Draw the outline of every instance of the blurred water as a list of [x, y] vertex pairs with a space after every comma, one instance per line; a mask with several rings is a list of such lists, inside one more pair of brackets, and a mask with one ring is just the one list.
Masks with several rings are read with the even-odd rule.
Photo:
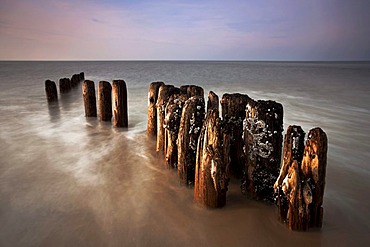
[[[370, 230], [370, 165], [370, 143], [368, 139], [370, 116], [370, 63], [279, 63], [257, 62], [0, 62], [0, 246], [298, 246], [330, 246], [367, 245], [370, 241], [368, 234]], [[173, 85], [196, 84], [204, 87], [206, 94], [211, 89], [218, 94], [238, 92], [247, 94], [255, 99], [273, 99], [284, 105], [284, 126], [295, 124], [301, 125], [306, 132], [313, 127], [320, 126], [327, 132], [329, 140], [327, 176], [324, 203], [324, 225], [322, 229], [303, 233], [292, 232], [276, 221], [276, 207], [246, 199], [240, 193], [238, 181], [232, 181], [228, 195], [226, 207], [217, 211], [199, 208], [193, 204], [192, 190], [180, 186], [175, 172], [166, 170], [162, 160], [154, 151], [154, 141], [147, 138], [145, 133], [147, 117], [147, 91], [150, 82], [160, 80]], [[129, 109], [129, 130], [113, 129], [109, 123], [100, 123], [95, 119], [85, 119], [80, 86], [66, 95], [60, 95], [58, 103], [48, 104], [44, 93], [44, 80], [55, 80], [85, 71], [86, 78], [94, 81], [124, 79], [128, 85]]]

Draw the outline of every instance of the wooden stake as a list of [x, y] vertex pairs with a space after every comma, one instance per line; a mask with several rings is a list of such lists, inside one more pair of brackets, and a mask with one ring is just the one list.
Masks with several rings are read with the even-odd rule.
[[210, 91], [208, 95], [207, 108], [207, 112], [211, 109], [217, 109], [215, 110], [219, 111], [219, 97], [212, 91]]
[[128, 127], [128, 114], [127, 93], [127, 89], [126, 84], [124, 80], [113, 80], [112, 92], [113, 104], [113, 126], [116, 127]]
[[149, 87], [148, 100], [148, 117], [147, 130], [147, 134], [150, 136], [156, 136], [157, 134], [157, 112], [156, 105], [158, 97], [159, 87], [165, 84], [162, 82], [152, 82]]
[[95, 93], [95, 89], [94, 82], [89, 80], [85, 80], [82, 87], [83, 95], [85, 110], [85, 117], [97, 117], [96, 98]]
[[[284, 193], [282, 189], [283, 181], [286, 177], [294, 161], [297, 161], [297, 169], [299, 169], [301, 164], [304, 148], [304, 140], [305, 134], [301, 127], [293, 125], [294, 126], [289, 126], [286, 132], [284, 140], [283, 158], [283, 162], [278, 179], [277, 180], [274, 185], [275, 192], [277, 193], [276, 202], [278, 209], [278, 220], [283, 223], [287, 222], [288, 215], [289, 201], [287, 197]], [[295, 167], [291, 172], [295, 172]], [[299, 177], [299, 173], [295, 176]]]
[[66, 93], [70, 91], [71, 89], [71, 83], [69, 78], [61, 78], [59, 81], [60, 94], [61, 93]]
[[249, 195], [253, 198], [270, 202], [274, 202], [274, 193], [273, 186], [278, 176], [280, 167], [282, 147], [283, 115], [283, 106], [277, 102], [271, 101], [257, 101], [249, 100], [246, 111], [246, 118], [244, 122], [244, 140], [245, 146], [244, 148], [247, 161], [246, 166], [245, 173], [242, 184], [242, 192]]
[[225, 123], [225, 127], [230, 136], [230, 157], [231, 161], [230, 166], [230, 173], [237, 178], [242, 178], [245, 167], [246, 159], [243, 150], [243, 141], [241, 133], [243, 132], [243, 121], [245, 118], [245, 110], [249, 100], [249, 96], [237, 93], [233, 94], [224, 94], [221, 100], [222, 112], [222, 117]]
[[112, 88], [110, 83], [106, 81], [101, 81], [99, 82], [98, 93], [99, 115], [100, 121], [111, 121], [112, 117]]
[[58, 100], [57, 89], [56, 85], [54, 81], [46, 80], [45, 83], [45, 88], [47, 99], [49, 102]]
[[[322, 207], [325, 184], [326, 169], [327, 161], [327, 136], [325, 132], [320, 128], [314, 128], [309, 131], [305, 146], [301, 167], [302, 169], [303, 178], [306, 182], [312, 192], [312, 203], [309, 208], [310, 212], [310, 227], [322, 227], [323, 217], [323, 207]], [[304, 190], [302, 194], [305, 194]]]
[[187, 96], [187, 98], [189, 98], [193, 96], [199, 96], [204, 97], [204, 91], [202, 87], [195, 85], [184, 85], [180, 87], [180, 91], [182, 95], [183, 94]]
[[229, 177], [228, 178], [229, 155], [229, 137], [225, 132], [223, 126], [222, 121], [219, 117], [219, 112], [215, 109], [210, 109], [204, 122], [199, 139], [196, 158], [195, 184], [194, 189], [194, 198], [195, 202], [202, 206], [215, 208], [222, 207], [226, 204], [226, 193], [228, 189]]
[[198, 139], [203, 122], [205, 113], [205, 105], [204, 98], [200, 96], [193, 96], [186, 101], [183, 108], [180, 125], [177, 143], [178, 149], [178, 174], [180, 179], [180, 183], [184, 185], [192, 185], [194, 182], [195, 170], [196, 158], [195, 160]]

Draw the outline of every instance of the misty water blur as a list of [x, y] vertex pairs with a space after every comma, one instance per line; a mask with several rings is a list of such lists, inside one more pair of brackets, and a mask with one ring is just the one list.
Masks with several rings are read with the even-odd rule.
[[[365, 245], [369, 242], [370, 218], [368, 193], [370, 189], [370, 143], [368, 139], [370, 116], [369, 98], [370, 88], [370, 63], [198, 62], [170, 62], [0, 62], [0, 246], [288, 246], [332, 246]], [[194, 84], [202, 86], [207, 94], [211, 89], [221, 97], [223, 93], [243, 92], [255, 99], [273, 99], [284, 105], [284, 127], [293, 124], [301, 125], [306, 132], [311, 128], [319, 126], [326, 131], [329, 141], [327, 175], [324, 202], [324, 227], [320, 230], [314, 229], [307, 233], [291, 232], [276, 220], [276, 210], [274, 206], [249, 200], [241, 195], [238, 181], [232, 179], [225, 208], [216, 210], [199, 208], [193, 204], [193, 190], [179, 185], [176, 172], [165, 169], [162, 158], [155, 153], [154, 142], [146, 136], [148, 86], [151, 81], [162, 81], [173, 85]], [[110, 123], [101, 123], [96, 119], [85, 119], [80, 86], [67, 94], [59, 95], [59, 101], [48, 105], [44, 90], [44, 80], [50, 79], [55, 81], [85, 71], [86, 79], [95, 81], [95, 86], [101, 80], [125, 79], [128, 89], [129, 113], [129, 130], [112, 128]]]

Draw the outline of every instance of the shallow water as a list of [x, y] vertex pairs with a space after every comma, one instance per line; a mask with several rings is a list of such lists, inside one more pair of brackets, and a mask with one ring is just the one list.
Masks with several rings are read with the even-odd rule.
[[[0, 62], [0, 246], [298, 246], [366, 246], [370, 241], [370, 199], [368, 195], [370, 188], [370, 143], [368, 139], [370, 116], [369, 98], [370, 88], [370, 63], [279, 63], [247, 62]], [[206, 93], [213, 89], [220, 97], [223, 93], [241, 92], [257, 99], [273, 99], [284, 105], [284, 126], [295, 124], [301, 125], [307, 133], [311, 127], [321, 126], [326, 132], [329, 140], [327, 175], [324, 202], [324, 224], [322, 230], [314, 229], [307, 233], [292, 232], [276, 221], [276, 207], [249, 200], [241, 195], [238, 182], [232, 179], [225, 208], [214, 210], [200, 208], [193, 204], [192, 190], [179, 185], [176, 172], [165, 169], [162, 158], [154, 152], [154, 141], [146, 137], [147, 90], [150, 82], [158, 80], [177, 85], [194, 83], [203, 86]], [[60, 95], [58, 103], [48, 104], [44, 93], [44, 80], [49, 79], [56, 80], [85, 71], [86, 78], [97, 82], [101, 80], [123, 79], [127, 82], [129, 102], [129, 130], [114, 129], [108, 124], [85, 118], [80, 86], [66, 95]]]

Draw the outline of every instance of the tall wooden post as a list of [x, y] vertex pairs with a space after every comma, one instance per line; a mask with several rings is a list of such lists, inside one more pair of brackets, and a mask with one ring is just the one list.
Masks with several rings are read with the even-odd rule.
[[101, 81], [99, 82], [98, 93], [99, 115], [100, 121], [111, 121], [112, 117], [112, 88], [110, 83], [106, 81]]
[[[274, 185], [275, 192], [277, 193], [276, 198], [276, 203], [278, 207], [278, 220], [283, 223], [287, 222], [289, 205], [289, 201], [287, 197], [284, 193], [282, 189], [283, 181], [288, 174], [289, 170], [295, 161], [297, 162], [297, 169], [300, 169], [304, 148], [304, 140], [305, 134], [301, 127], [293, 125], [288, 127], [284, 138], [283, 161], [278, 178]], [[291, 173], [296, 172], [296, 168], [292, 168]], [[299, 176], [299, 172], [298, 174], [294, 174], [296, 178]]]
[[70, 91], [71, 89], [71, 83], [69, 78], [61, 78], [59, 81], [60, 94], [61, 93], [66, 93]]
[[164, 129], [165, 109], [167, 103], [170, 96], [174, 93], [175, 93], [175, 87], [172, 85], [161, 85], [159, 89], [157, 103], [156, 102], [157, 114], [157, 140], [156, 151], [159, 152], [164, 150], [165, 133]]
[[219, 112], [215, 109], [210, 109], [204, 122], [199, 138], [196, 159], [195, 183], [194, 190], [194, 198], [195, 202], [202, 206], [215, 208], [222, 207], [226, 204], [226, 193], [228, 189], [229, 177], [228, 178], [229, 155], [229, 136], [224, 130], [222, 121], [219, 117]]
[[45, 83], [45, 88], [47, 99], [49, 102], [58, 100], [57, 89], [55, 82], [50, 80], [46, 80]]
[[182, 95], [183, 94], [187, 96], [187, 98], [189, 98], [195, 96], [199, 96], [204, 97], [204, 91], [202, 87], [195, 85], [184, 85], [180, 87], [180, 91]]
[[[314, 128], [309, 131], [305, 146], [301, 167], [302, 169], [303, 178], [306, 182], [310, 188], [312, 192], [312, 203], [309, 207], [309, 211], [310, 227], [322, 227], [323, 215], [323, 207], [322, 207], [325, 184], [326, 169], [327, 161], [327, 136], [325, 132], [320, 128]], [[304, 190], [302, 194], [305, 194]]]
[[147, 134], [150, 136], [156, 136], [157, 134], [157, 112], [156, 105], [158, 97], [159, 87], [165, 84], [162, 82], [152, 82], [149, 87], [148, 98], [148, 117], [147, 130]]
[[208, 95], [207, 108], [207, 113], [208, 111], [208, 110], [213, 109], [217, 109], [215, 110], [219, 111], [219, 97], [212, 91], [210, 91]]
[[164, 122], [165, 134], [165, 142], [164, 147], [165, 163], [167, 168], [177, 168], [178, 160], [178, 151], [177, 142], [181, 119], [183, 106], [186, 100], [186, 96], [179, 94], [173, 94], [169, 99], [165, 111], [165, 118]]
[[84, 101], [85, 113], [85, 117], [97, 117], [96, 98], [95, 93], [95, 89], [94, 82], [89, 80], [85, 80], [82, 87], [83, 97]]
[[85, 76], [84, 72], [80, 72], [79, 74], [80, 78], [80, 82], [81, 81], [85, 80]]
[[227, 131], [230, 135], [230, 157], [231, 161], [230, 166], [230, 173], [237, 178], [242, 178], [245, 167], [246, 159], [243, 150], [243, 141], [241, 133], [243, 132], [243, 122], [245, 118], [245, 110], [249, 100], [249, 96], [237, 93], [233, 94], [224, 94], [221, 99], [222, 113], [222, 117], [225, 123], [225, 127]]
[[113, 126], [116, 127], [128, 127], [128, 114], [127, 93], [127, 89], [126, 84], [124, 80], [113, 80], [112, 92], [113, 104]]
[[177, 143], [178, 149], [178, 174], [180, 179], [180, 183], [184, 185], [192, 185], [194, 182], [196, 158], [195, 160], [198, 139], [203, 122], [205, 114], [205, 105], [204, 98], [200, 96], [194, 96], [186, 100], [183, 108], [182, 113], [178, 137]]
[[253, 198], [270, 202], [274, 202], [274, 193], [273, 186], [278, 176], [280, 167], [282, 147], [283, 115], [283, 106], [277, 102], [271, 101], [257, 101], [249, 100], [246, 111], [246, 118], [244, 122], [244, 128], [243, 137], [245, 144], [244, 148], [247, 160], [245, 174], [242, 183], [242, 192], [248, 194]]

